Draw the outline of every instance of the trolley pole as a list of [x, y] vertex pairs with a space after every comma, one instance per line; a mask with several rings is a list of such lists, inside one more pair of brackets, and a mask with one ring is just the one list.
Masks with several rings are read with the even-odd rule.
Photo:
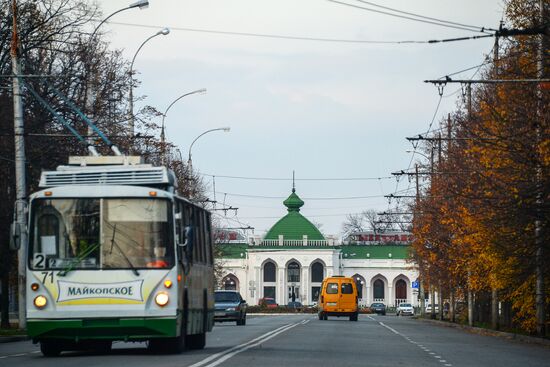
[[21, 74], [21, 69], [18, 58], [17, 9], [16, 0], [12, 0], [12, 8], [13, 30], [11, 45], [11, 55], [13, 80], [12, 78], [13, 88], [14, 118], [15, 162], [16, 189], [15, 218], [16, 225], [20, 227], [20, 232], [18, 254], [18, 308], [19, 328], [23, 329], [26, 328], [26, 272], [25, 260], [27, 241], [26, 201], [25, 150], [23, 110], [22, 93], [19, 78]]

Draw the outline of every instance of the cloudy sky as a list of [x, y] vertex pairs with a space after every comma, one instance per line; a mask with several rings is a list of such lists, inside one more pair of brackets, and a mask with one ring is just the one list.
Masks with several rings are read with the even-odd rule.
[[[167, 134], [187, 159], [190, 143], [207, 129], [230, 126], [231, 132], [216, 131], [201, 137], [192, 148], [193, 167], [204, 175], [212, 199], [239, 208], [236, 218], [231, 210], [221, 221], [229, 227], [249, 225], [260, 235], [286, 212], [281, 202], [292, 192], [292, 170], [296, 172], [296, 191], [306, 203], [301, 212], [321, 227], [323, 233], [339, 235], [346, 215], [368, 209], [383, 210], [388, 209], [388, 200], [382, 196], [410, 187], [407, 178], [397, 183], [390, 173], [410, 166], [412, 145], [404, 138], [426, 132], [435, 113], [434, 129], [439, 128], [439, 121], [460, 104], [459, 86], [447, 86], [441, 101], [436, 88], [422, 82], [482, 64], [493, 47], [493, 38], [447, 43], [369, 43], [373, 41], [421, 41], [478, 35], [474, 32], [403, 19], [323, 0], [150, 0], [149, 9], [128, 10], [114, 16], [103, 28], [114, 48], [122, 49], [129, 60], [144, 40], [165, 26], [171, 29], [170, 35], [156, 37], [145, 45], [135, 60], [134, 68], [141, 82], [133, 94], [144, 97], [135, 108], [150, 104], [162, 112], [179, 95], [205, 87], [207, 94], [188, 96], [176, 103], [166, 116]], [[503, 14], [503, 0], [372, 0], [377, 4], [425, 16], [481, 27], [497, 28]], [[132, 2], [124, 0], [101, 0], [100, 4], [106, 16]], [[387, 11], [355, 0], [340, 0], [345, 3], [376, 10]], [[287, 36], [341, 41], [304, 40], [266, 37], [260, 35]], [[475, 73], [474, 69], [453, 76], [457, 78], [470, 78]], [[235, 33], [258, 34], [250, 36]]]

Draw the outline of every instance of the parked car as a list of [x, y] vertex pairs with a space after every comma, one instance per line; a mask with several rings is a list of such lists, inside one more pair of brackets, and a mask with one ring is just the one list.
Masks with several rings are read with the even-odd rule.
[[404, 315], [408, 315], [413, 316], [414, 314], [414, 310], [413, 306], [409, 303], [402, 303], [397, 307], [396, 312], [397, 316]]
[[292, 309], [294, 309], [300, 311], [303, 309], [303, 306], [301, 302], [296, 301], [294, 302], [288, 302], [287, 307], [287, 308]]
[[375, 313], [377, 314], [386, 315], [386, 308], [385, 304], [381, 303], [372, 303], [370, 306], [370, 310]]
[[220, 322], [235, 321], [238, 326], [246, 325], [247, 302], [246, 302], [237, 291], [219, 290], [221, 291], [215, 291], [215, 309], [214, 320]]
[[276, 308], [278, 307], [278, 305], [273, 298], [263, 298], [259, 299], [258, 305], [261, 306], [265, 307], [269, 309]]

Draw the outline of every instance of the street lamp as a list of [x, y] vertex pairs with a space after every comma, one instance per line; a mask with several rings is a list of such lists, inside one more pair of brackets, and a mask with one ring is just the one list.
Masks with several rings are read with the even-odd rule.
[[192, 168], [192, 158], [191, 160], [192, 155], [191, 154], [192, 148], [195, 142], [201, 137], [206, 134], [211, 132], [223, 130], [224, 132], [228, 132], [230, 131], [230, 127], [221, 127], [219, 128], [211, 129], [204, 132], [195, 138], [191, 144], [189, 148], [188, 157], [188, 164], [191, 170]]
[[147, 38], [139, 47], [135, 53], [132, 60], [129, 71], [130, 77], [129, 106], [130, 104], [129, 113], [130, 111], [129, 132], [130, 138], [133, 138], [134, 134], [134, 129], [135, 123], [133, 109], [133, 66], [136, 58], [139, 52], [146, 43], [155, 37], [162, 35], [168, 35], [170, 32], [169, 28], [164, 28], [160, 30], [153, 35]]
[[172, 102], [170, 104], [166, 109], [163, 114], [162, 122], [161, 127], [161, 134], [160, 136], [161, 140], [162, 158], [163, 166], [165, 163], [165, 123], [164, 123], [167, 113], [174, 104], [181, 99], [187, 96], [195, 94], [202, 94], [207, 92], [206, 88], [202, 88], [191, 92], [186, 93], [182, 95], [177, 98]]
[[92, 41], [96, 33], [103, 23], [104, 23], [113, 16], [123, 11], [134, 8], [145, 9], [147, 8], [149, 4], [148, 0], [142, 0], [135, 2], [124, 8], [118, 10], [114, 12], [107, 17], [102, 20], [96, 27], [92, 33], [90, 37], [90, 41]]
[[[123, 11], [136, 8], [143, 9], [147, 8], [149, 4], [148, 0], [140, 0], [116, 11], [112, 13], [101, 21], [95, 28], [90, 36], [88, 45], [90, 47], [99, 28], [109, 19], [115, 15]], [[86, 94], [85, 109], [87, 113], [92, 113], [93, 106], [94, 102], [93, 89], [94, 87], [93, 80], [89, 89], [88, 85], [89, 77], [91, 66], [90, 60], [86, 59], [85, 64], [85, 76]], [[88, 134], [87, 141], [90, 152], [93, 155], [98, 155], [93, 146], [93, 140], [92, 135], [94, 131], [91, 127], [88, 127], [87, 136]]]

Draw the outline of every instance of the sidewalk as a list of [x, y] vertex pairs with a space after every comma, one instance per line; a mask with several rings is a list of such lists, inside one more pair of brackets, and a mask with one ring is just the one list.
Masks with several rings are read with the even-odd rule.
[[519, 341], [525, 343], [542, 345], [550, 348], [550, 339], [547, 339], [519, 334], [488, 329], [477, 327], [472, 327], [468, 325], [453, 323], [446, 321], [434, 320], [430, 319], [426, 319], [418, 317], [416, 320], [433, 324], [438, 326], [455, 328], [465, 330], [465, 331], [481, 335], [489, 336], [493, 336], [503, 338], [510, 340], [514, 340]]
[[[14, 334], [12, 335], [4, 335], [4, 330], [12, 330], [14, 329], [0, 329], [0, 343], [4, 343], [21, 341], [30, 340], [30, 338], [26, 335], [24, 331], [20, 331], [20, 333], [18, 333], [14, 330]], [[13, 315], [15, 314], [11, 314], [9, 322], [12, 327], [13, 327], [18, 324], [18, 319]], [[7, 331], [6, 334], [8, 334]]]
[[31, 338], [26, 335], [15, 335], [11, 336], [0, 336], [0, 344], [3, 343], [15, 342], [22, 341], [31, 340], [29, 339]]

